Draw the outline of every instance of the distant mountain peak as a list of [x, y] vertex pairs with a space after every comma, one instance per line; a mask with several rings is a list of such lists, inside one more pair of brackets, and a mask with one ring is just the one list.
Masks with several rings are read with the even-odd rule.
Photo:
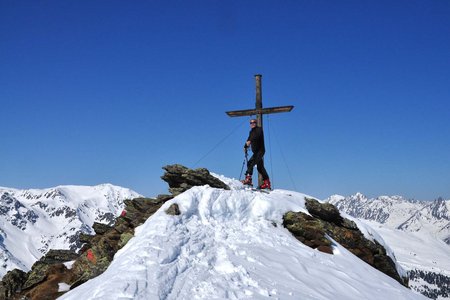
[[364, 201], [369, 199], [365, 196], [365, 195], [360, 192], [358, 192], [351, 197], [357, 200]]

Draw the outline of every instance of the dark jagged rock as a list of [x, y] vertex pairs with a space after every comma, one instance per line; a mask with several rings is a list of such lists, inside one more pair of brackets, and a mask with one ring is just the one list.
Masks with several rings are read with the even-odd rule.
[[46, 280], [47, 279], [49, 270], [53, 269], [52, 266], [77, 259], [79, 256], [78, 254], [72, 251], [68, 250], [51, 250], [37, 262], [33, 265], [31, 270], [28, 274], [27, 280], [23, 283], [22, 290], [30, 289]]
[[160, 201], [164, 201], [164, 202], [174, 198], [174, 196], [172, 195], [160, 194], [162, 195], [158, 195], [156, 199]]
[[337, 225], [342, 225], [343, 219], [340, 214], [337, 208], [333, 205], [329, 203], [324, 203], [322, 204], [318, 201], [314, 199], [305, 198], [305, 205], [309, 213], [313, 216], [322, 220], [333, 223]]
[[30, 289], [45, 280], [47, 276], [47, 272], [50, 266], [49, 264], [44, 263], [40, 261], [37, 261], [33, 266], [31, 270], [28, 274], [27, 280], [23, 283], [22, 289], [25, 290]]
[[92, 226], [96, 234], [101, 235], [105, 233], [111, 229], [113, 227], [108, 225], [96, 222], [94, 222], [93, 226]]
[[66, 282], [70, 281], [70, 273], [67, 272], [67, 268], [62, 264], [55, 264], [47, 266], [45, 278], [31, 289], [29, 291], [25, 296], [17, 297], [12, 298], [17, 299], [23, 300], [28, 299], [32, 300], [36, 299], [43, 300], [51, 300], [56, 299], [64, 293], [59, 291], [59, 283]]
[[125, 200], [124, 202], [126, 205], [125, 211], [127, 211], [123, 217], [124, 220], [136, 227], [144, 222], [150, 216], [157, 211], [160, 207], [166, 200], [151, 199], [147, 198], [136, 198], [132, 200]]
[[22, 285], [27, 279], [27, 273], [24, 272], [18, 269], [15, 269], [10, 271], [3, 277], [1, 282], [0, 283], [0, 299], [11, 299], [13, 295], [17, 294], [16, 293], [21, 291]]
[[161, 178], [168, 183], [169, 187], [169, 191], [175, 196], [188, 190], [194, 186], [199, 186], [208, 185], [215, 188], [220, 188], [228, 190], [230, 189], [227, 185], [220, 180], [210, 174], [208, 170], [204, 168], [201, 168], [193, 170], [178, 164], [173, 165], [168, 165], [163, 168], [166, 172]]
[[174, 203], [165, 211], [168, 215], [180, 215], [180, 212], [178, 204]]
[[330, 237], [358, 257], [367, 263], [406, 286], [408, 285], [406, 279], [400, 277], [392, 260], [386, 253], [384, 247], [377, 242], [373, 242], [365, 238], [364, 236], [353, 221], [343, 218], [332, 204], [326, 203], [323, 204], [313, 199], [305, 199], [305, 205], [311, 215], [300, 212], [287, 212], [283, 218], [283, 225], [301, 242], [310, 247], [326, 253], [332, 254], [332, 241], [327, 238]]
[[[30, 290], [34, 287], [48, 280], [50, 273], [54, 272], [55, 266], [60, 265], [59, 269], [61, 269], [61, 263], [77, 259], [79, 255], [69, 250], [50, 250], [47, 254], [34, 264], [30, 272], [26, 273], [17, 269], [9, 272], [3, 279], [1, 284], [2, 288], [0, 288], [0, 299], [14, 299], [14, 295], [21, 292], [23, 290]], [[55, 293], [59, 289], [55, 289]], [[45, 300], [45, 297], [41, 298]]]
[[80, 243], [90, 243], [90, 242], [94, 236], [95, 235], [84, 234], [86, 233], [80, 233], [79, 238]]
[[56, 250], [52, 249], [43, 257], [39, 260], [42, 262], [46, 264], [54, 264], [66, 262], [74, 260], [78, 258], [79, 256], [78, 254], [72, 251], [68, 250]]
[[301, 212], [287, 212], [283, 218], [283, 224], [299, 241], [308, 246], [315, 249], [320, 247], [321, 251], [328, 253], [332, 253], [332, 245], [331, 241], [326, 238], [326, 233], [321, 220]]

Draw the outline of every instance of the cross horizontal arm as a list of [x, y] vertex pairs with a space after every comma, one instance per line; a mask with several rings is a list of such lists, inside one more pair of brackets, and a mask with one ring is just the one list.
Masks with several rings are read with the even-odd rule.
[[226, 112], [227, 115], [231, 117], [249, 116], [259, 114], [269, 114], [276, 113], [289, 112], [295, 107], [293, 106], [282, 106], [278, 107], [274, 107], [257, 109], [251, 109], [234, 111], [230, 111]]

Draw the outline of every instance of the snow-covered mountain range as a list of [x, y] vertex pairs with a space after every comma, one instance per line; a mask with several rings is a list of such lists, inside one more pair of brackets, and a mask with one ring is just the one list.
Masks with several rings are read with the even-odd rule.
[[76, 250], [81, 246], [78, 237], [80, 233], [93, 234], [92, 226], [95, 221], [101, 223], [111, 224], [123, 209], [123, 200], [137, 198], [139, 194], [129, 189], [107, 184], [95, 186], [59, 186], [54, 188], [22, 190], [0, 187], [0, 278], [8, 271], [15, 268], [28, 271], [34, 263], [51, 249], [67, 249]]
[[332, 196], [327, 200], [343, 212], [362, 220], [376, 230], [393, 249], [399, 262], [409, 273], [411, 287], [433, 299], [443, 299], [450, 298], [450, 200], [439, 199], [432, 201], [418, 201], [408, 200], [398, 196], [385, 196], [369, 199], [360, 193], [346, 197], [336, 195]]
[[331, 196], [328, 200], [332, 204], [336, 205], [338, 209], [347, 213], [352, 216], [362, 219], [374, 221], [385, 225], [389, 228], [397, 229], [409, 232], [423, 232], [434, 236], [441, 239], [445, 242], [450, 245], [450, 200], [443, 200], [442, 198], [432, 201], [421, 201], [407, 200], [400, 196], [381, 196], [373, 199], [369, 199], [361, 193], [347, 197], [336, 195]]

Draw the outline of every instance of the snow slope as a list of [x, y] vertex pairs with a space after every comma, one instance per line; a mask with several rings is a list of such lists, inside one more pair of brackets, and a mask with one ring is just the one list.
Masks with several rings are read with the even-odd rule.
[[326, 200], [337, 206], [340, 210], [360, 219], [381, 235], [391, 248], [395, 251], [397, 260], [400, 264], [409, 274], [409, 284], [411, 288], [424, 294], [433, 299], [449, 299], [450, 293], [450, 200], [439, 199], [432, 201], [411, 201], [398, 196], [381, 196], [373, 199], [369, 199], [360, 193], [346, 197], [334, 195]]
[[411, 233], [389, 228], [373, 221], [369, 221], [365, 220], [364, 222], [376, 230], [383, 238], [395, 251], [398, 262], [403, 265], [408, 269], [413, 269], [417, 267], [424, 270], [442, 273], [450, 277], [450, 251], [449, 246], [442, 241], [437, 239], [433, 236], [420, 233]]
[[123, 200], [139, 197], [139, 194], [131, 190], [109, 184], [104, 184], [96, 186], [59, 186], [54, 188], [22, 190], [0, 187], [0, 277], [4, 276], [7, 271], [16, 268], [26, 271], [30, 270], [31, 265], [51, 249], [68, 249], [77, 250], [80, 245], [77, 236], [80, 232], [94, 234], [92, 227], [94, 221], [104, 223], [113, 222], [123, 209]]
[[[277, 189], [269, 194], [245, 190], [238, 182], [220, 178], [233, 187], [230, 191], [211, 188], [207, 186], [193, 188], [166, 203], [136, 231], [135, 237], [117, 253], [109, 268], [103, 274], [68, 292], [58, 299], [248, 299], [427, 299], [401, 285], [393, 279], [366, 264], [336, 243], [334, 247], [334, 255], [326, 254], [307, 247], [298, 241], [281, 225], [283, 214], [288, 210], [307, 212], [304, 206], [304, 194]], [[178, 203], [181, 212], [181, 216], [169, 216], [164, 212], [172, 203]], [[368, 227], [362, 230], [367, 233], [373, 231]]]
[[[441, 295], [448, 294], [448, 290], [450, 274], [450, 252], [449, 245], [445, 243], [441, 240], [430, 234], [426, 235], [423, 231], [415, 232], [407, 232], [390, 228], [384, 224], [380, 224], [374, 221], [363, 220], [363, 222], [375, 229], [395, 252], [398, 263], [406, 270], [410, 272], [415, 271], [425, 272], [429, 282], [419, 278], [411, 278], [409, 282], [410, 287], [418, 291], [425, 291], [430, 297], [438, 299], [449, 299]], [[447, 283], [438, 281], [441, 276]]]

